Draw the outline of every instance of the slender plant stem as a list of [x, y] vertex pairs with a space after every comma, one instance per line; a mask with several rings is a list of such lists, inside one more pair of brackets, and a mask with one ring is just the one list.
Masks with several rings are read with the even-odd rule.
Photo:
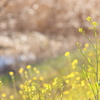
[[92, 84], [89, 77], [88, 76], [87, 72], [83, 69], [83, 73], [84, 72], [89, 83], [93, 94], [95, 99], [96, 100], [96, 97], [95, 92], [93, 88]]
[[[86, 59], [90, 66], [92, 66], [90, 62], [88, 60], [86, 56], [82, 51], [82, 50], [78, 48], [78, 49], [80, 52], [84, 57]], [[94, 73], [96, 74], [95, 70], [96, 69], [92, 68]]]
[[[97, 35], [96, 28], [93, 26], [94, 35], [96, 39], [95, 41], [96, 43], [96, 47], [94, 46], [91, 40], [87, 37], [85, 33], [83, 33], [83, 34], [90, 43], [94, 50], [96, 54], [95, 58], [96, 56], [96, 74], [95, 72], [96, 76], [96, 88], [97, 92], [95, 100], [99, 100], [99, 95], [98, 84], [97, 84], [99, 80], [98, 77], [98, 62], [99, 64], [98, 57], [98, 43], [97, 38], [98, 40]], [[88, 60], [84, 54], [83, 55], [86, 59], [87, 60]], [[82, 51], [81, 50], [81, 52], [82, 52]]]
[[96, 52], [95, 50], [96, 56], [95, 55], [96, 61], [96, 89], [97, 91], [96, 100], [99, 100], [99, 95], [98, 84], [97, 84], [99, 80], [98, 73], [98, 62], [99, 64], [98, 57], [98, 36], [96, 31], [96, 27], [94, 25], [93, 28], [95, 38], [96, 46], [95, 48]]
[[[90, 80], [90, 76], [89, 78], [88, 74], [84, 68], [83, 67], [83, 72], [84, 72], [89, 83], [93, 93], [95, 100], [100, 100], [99, 97], [99, 90], [98, 86], [99, 78], [99, 62], [100, 60], [98, 58], [99, 54], [98, 56], [98, 35], [96, 31], [96, 30], [98, 23], [97, 23], [90, 18], [92, 17], [87, 17], [86, 19], [89, 23], [90, 21], [91, 26], [92, 24], [92, 29], [94, 33], [95, 41], [96, 45], [96, 47], [85, 33], [85, 30], [84, 32], [82, 28], [79, 29], [79, 32], [83, 34], [85, 37], [90, 43], [95, 53], [95, 67], [93, 71], [94, 71], [95, 77], [94, 75], [95, 80], [94, 85], [95, 83], [95, 89], [93, 86]], [[80, 51], [85, 58], [88, 62], [91, 66], [91, 63], [86, 56], [82, 51], [79, 47], [79, 49]], [[90, 65], [89, 67], [91, 67]]]
[[[97, 37], [96, 38], [96, 82], [98, 83], [99, 79], [98, 78], [98, 48]], [[95, 85], [97, 86], [97, 98], [96, 100], [99, 100], [99, 93], [98, 86], [97, 85], [99, 84]]]
[[87, 37], [85, 33], [83, 33], [83, 34], [90, 43], [96, 53], [96, 49], [93, 44], [91, 40]]

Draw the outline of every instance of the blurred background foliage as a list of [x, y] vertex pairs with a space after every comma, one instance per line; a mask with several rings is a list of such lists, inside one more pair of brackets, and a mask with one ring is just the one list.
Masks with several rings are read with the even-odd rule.
[[[83, 43], [87, 41], [82, 37], [78, 31], [78, 27], [83, 27], [89, 36], [93, 35], [90, 28], [87, 28], [90, 26], [85, 19], [86, 19], [87, 16], [91, 16], [95, 21], [100, 22], [100, 15], [99, 11], [100, 7], [100, 0], [0, 0], [0, 67], [3, 73], [8, 71], [11, 70], [18, 70], [20, 66], [23, 67], [26, 65], [31, 64], [52, 58], [56, 57], [63, 54], [65, 51], [69, 51], [70, 50], [74, 51], [76, 47], [76, 42], [81, 42]], [[98, 26], [98, 32], [100, 28]]]

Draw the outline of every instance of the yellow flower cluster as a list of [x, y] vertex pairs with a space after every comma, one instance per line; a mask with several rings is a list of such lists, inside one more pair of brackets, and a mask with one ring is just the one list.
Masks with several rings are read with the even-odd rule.
[[[94, 96], [96, 93], [96, 89], [100, 90], [99, 89], [100, 84], [99, 79], [96, 83], [95, 80], [95, 71], [97, 70], [94, 70], [96, 66], [96, 63], [93, 63], [97, 60], [93, 57], [96, 55], [92, 50], [90, 51], [87, 50], [90, 49], [89, 44], [90, 43], [87, 43], [85, 44], [83, 49], [81, 49], [82, 47], [80, 43], [77, 43], [78, 49], [83, 55], [86, 59], [86, 61], [82, 60], [82, 62], [78, 61], [81, 59], [80, 55], [77, 55], [77, 58], [73, 58], [75, 57], [70, 53], [72, 52], [67, 51], [64, 55], [67, 57], [68, 61], [66, 61], [65, 66], [66, 66], [65, 68], [63, 64], [60, 68], [59, 65], [53, 69], [47, 72], [40, 72], [37, 68], [39, 67], [33, 67], [33, 69], [31, 65], [28, 65], [24, 68], [20, 68], [18, 72], [21, 77], [20, 81], [19, 83], [15, 82], [14, 78], [15, 74], [13, 71], [10, 71], [9, 74], [11, 76], [13, 84], [13, 91], [10, 87], [13, 93], [14, 90], [14, 95], [11, 95], [10, 92], [8, 96], [6, 93], [1, 93], [0, 98], [0, 100], [66, 100], [86, 100], [90, 98], [92, 100], [94, 100]], [[90, 22], [92, 25], [94, 29], [99, 24], [94, 21], [92, 21], [91, 17], [87, 17], [86, 20]], [[0, 83], [0, 92], [4, 91], [3, 89], [2, 91], [3, 84], [1, 80]], [[79, 32], [84, 33], [83, 28], [79, 28]], [[98, 80], [100, 76], [100, 68], [98, 68]], [[100, 47], [98, 45], [98, 49], [99, 51], [96, 53], [98, 54], [100, 54]], [[97, 58], [98, 60], [99, 58], [98, 63], [100, 59], [99, 55]], [[87, 81], [87, 80], [92, 83], [90, 85]], [[94, 46], [94, 50], [96, 49], [96, 46]], [[100, 66], [100, 63], [97, 65]], [[93, 91], [94, 91], [94, 95], [92, 92]], [[17, 86], [15, 85], [18, 84]], [[90, 90], [92, 89], [92, 91]], [[83, 52], [84, 51], [86, 52]], [[88, 77], [85, 77], [86, 76]], [[17, 93], [18, 92], [20, 93]], [[17, 98], [18, 96], [18, 99]]]
[[65, 55], [67, 58], [70, 54], [70, 52], [66, 52]]
[[14, 74], [14, 72], [10, 71], [9, 74], [11, 76], [15, 75]]

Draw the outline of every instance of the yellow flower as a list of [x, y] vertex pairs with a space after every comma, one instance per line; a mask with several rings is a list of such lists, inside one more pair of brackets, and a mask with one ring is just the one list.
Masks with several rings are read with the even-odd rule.
[[27, 81], [30, 83], [33, 81], [30, 79]]
[[66, 57], [70, 55], [70, 52], [66, 52], [65, 55]]
[[23, 89], [24, 87], [24, 85], [22, 84], [20, 84], [20, 88]]
[[78, 62], [77, 58], [76, 60], [75, 58], [71, 64], [73, 66], [77, 64]]
[[90, 22], [92, 20], [91, 17], [90, 18], [89, 16], [85, 19]]
[[94, 55], [93, 52], [91, 52], [87, 54], [89, 55], [87, 56], [93, 56]]
[[36, 88], [33, 84], [31, 87], [32, 92], [33, 91], [37, 89]]
[[51, 91], [51, 85], [49, 84], [45, 84], [44, 86], [46, 90], [47, 90]]
[[3, 84], [2, 81], [0, 81], [0, 90]]
[[87, 42], [85, 45], [86, 48], [90, 46], [89, 45]]
[[52, 82], [52, 84], [54, 87], [57, 83], [58, 82]]
[[68, 78], [72, 78], [76, 75], [74, 73], [70, 73], [67, 77]]
[[74, 65], [71, 67], [74, 69], [77, 67]]
[[76, 84], [72, 84], [72, 88], [74, 89]]
[[0, 82], [0, 85], [3, 84], [1, 80]]
[[67, 83], [69, 83], [69, 80], [64, 81]]
[[65, 94], [65, 95], [69, 94], [69, 91], [64, 91], [63, 94]]
[[92, 22], [92, 25], [97, 26], [99, 24], [96, 22]]
[[85, 86], [85, 81], [83, 80], [82, 79], [81, 84], [82, 87]]
[[20, 74], [23, 73], [24, 69], [22, 68], [20, 68], [19, 71]]
[[80, 72], [75, 72], [75, 75], [78, 75], [79, 73]]
[[19, 89], [19, 94], [22, 95], [24, 93], [20, 90]]
[[8, 98], [13, 99], [14, 99], [14, 96], [12, 95]]
[[87, 95], [90, 95], [91, 92], [89, 91], [87, 91]]
[[41, 72], [37, 70], [36, 73], [39, 74]]
[[74, 63], [77, 64], [78, 62], [77, 58], [76, 60], [75, 58]]
[[32, 69], [35, 71], [38, 69], [35, 67]]
[[80, 79], [80, 77], [76, 77], [76, 80], [79, 81]]
[[88, 48], [83, 48], [83, 52], [85, 52], [87, 49]]
[[44, 80], [43, 77], [40, 77], [39, 80], [42, 81]]
[[26, 74], [28, 74], [28, 72], [26, 71], [23, 72]]
[[25, 68], [30, 69], [31, 69], [31, 65], [29, 65]]
[[42, 89], [42, 93], [46, 93], [46, 89]]
[[33, 77], [33, 80], [37, 80], [37, 77]]
[[11, 76], [15, 75], [14, 74], [14, 72], [10, 71], [9, 74]]
[[26, 95], [22, 95], [22, 98], [25, 99], [28, 97]]
[[83, 32], [83, 28], [79, 28], [79, 32], [82, 33]]
[[5, 97], [6, 97], [6, 94], [4, 93], [0, 96]]

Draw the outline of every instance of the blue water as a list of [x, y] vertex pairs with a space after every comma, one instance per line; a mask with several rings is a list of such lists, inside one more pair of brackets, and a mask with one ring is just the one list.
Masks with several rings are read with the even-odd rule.
[[0, 56], [0, 68], [8, 66], [13, 64], [14, 62], [15, 64], [15, 58], [13, 56], [9, 56], [4, 55]]

